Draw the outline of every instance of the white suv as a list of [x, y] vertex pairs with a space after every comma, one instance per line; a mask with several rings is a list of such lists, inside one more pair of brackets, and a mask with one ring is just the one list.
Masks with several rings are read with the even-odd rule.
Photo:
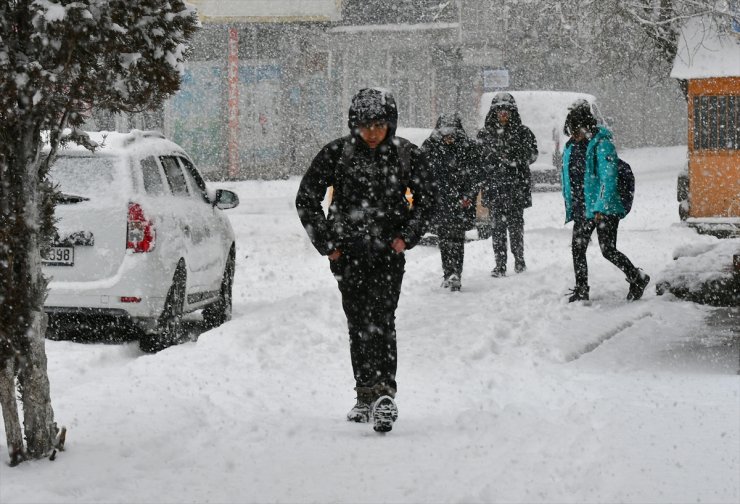
[[91, 138], [102, 145], [93, 152], [73, 144], [61, 150], [50, 171], [50, 177], [61, 193], [56, 208], [58, 236], [50, 249], [42, 251], [43, 269], [50, 282], [45, 309], [52, 318], [99, 316], [135, 322], [141, 328], [140, 345], [143, 351], [156, 351], [178, 341], [183, 336], [182, 313], [203, 309], [204, 322], [213, 327], [230, 320], [235, 259], [235, 238], [230, 222], [222, 210], [236, 207], [239, 202], [236, 194], [226, 190], [210, 191], [185, 150], [156, 132], [133, 131], [129, 133], [90, 133]]

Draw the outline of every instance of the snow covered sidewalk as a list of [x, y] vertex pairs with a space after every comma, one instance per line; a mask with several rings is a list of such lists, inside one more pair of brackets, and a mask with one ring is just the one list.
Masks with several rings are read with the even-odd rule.
[[[619, 502], [739, 502], [740, 493], [740, 380], [738, 376], [738, 339], [708, 332], [705, 319], [714, 309], [657, 295], [652, 284], [641, 302], [626, 303], [627, 283], [592, 243], [588, 254], [593, 301], [569, 305], [563, 295], [573, 282], [569, 227], [564, 227], [561, 195], [538, 192], [526, 215], [525, 243], [528, 272], [499, 279], [490, 278], [493, 259], [490, 240], [467, 243], [462, 292], [440, 290], [441, 270], [438, 248], [418, 247], [409, 252], [397, 323], [399, 350], [399, 419], [389, 435], [377, 435], [370, 426], [347, 423], [343, 417], [354, 401], [346, 328], [338, 293], [325, 258], [314, 252], [296, 216], [293, 201], [298, 179], [284, 181], [232, 183], [243, 204], [230, 214], [238, 240], [234, 319], [222, 327], [201, 334], [197, 342], [183, 344], [154, 355], [141, 355], [136, 343], [112, 345], [47, 342], [56, 418], [69, 427], [68, 448], [55, 462], [34, 461], [13, 469], [0, 465], [0, 503], [30, 502]], [[674, 178], [682, 163], [685, 147], [624, 151], [638, 178], [634, 210], [620, 227], [619, 248], [652, 276], [666, 267], [676, 247], [715, 240], [678, 225]]]

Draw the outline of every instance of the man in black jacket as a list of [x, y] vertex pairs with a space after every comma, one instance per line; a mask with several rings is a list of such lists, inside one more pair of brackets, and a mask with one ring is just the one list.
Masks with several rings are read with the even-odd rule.
[[436, 194], [431, 224], [438, 237], [444, 278], [441, 286], [454, 291], [460, 291], [464, 254], [465, 232], [475, 224], [475, 198], [479, 190], [479, 162], [477, 145], [469, 139], [463, 128], [462, 121], [458, 114], [444, 115], [439, 116], [435, 129], [421, 147], [429, 163], [431, 176], [436, 186]]
[[523, 233], [524, 223], [524, 209], [532, 206], [531, 189], [531, 174], [529, 165], [537, 159], [538, 151], [536, 138], [529, 128], [522, 124], [516, 103], [512, 95], [506, 92], [495, 95], [485, 121], [485, 127], [478, 132], [478, 141], [482, 149], [482, 164], [485, 180], [483, 184], [483, 203], [491, 212], [492, 240], [496, 264], [491, 273], [494, 277], [505, 276], [507, 265], [507, 230], [511, 244], [511, 250], [515, 260], [515, 271], [519, 273], [525, 270]]
[[[313, 244], [322, 255], [328, 256], [331, 270], [337, 281], [349, 327], [351, 357], [356, 385], [357, 403], [348, 414], [349, 421], [369, 422], [372, 417], [375, 431], [389, 432], [398, 415], [395, 403], [397, 357], [395, 323], [395, 312], [400, 294], [405, 262], [404, 251], [414, 246], [423, 234], [432, 197], [427, 180], [427, 163], [422, 153], [407, 140], [395, 137], [398, 115], [395, 100], [388, 91], [377, 89], [362, 89], [353, 97], [349, 112], [350, 135], [336, 140], [325, 146], [315, 158], [302, 179], [296, 199], [298, 214]], [[333, 187], [332, 200], [326, 217], [321, 205], [328, 187]], [[413, 206], [406, 198], [407, 188], [412, 192]]]

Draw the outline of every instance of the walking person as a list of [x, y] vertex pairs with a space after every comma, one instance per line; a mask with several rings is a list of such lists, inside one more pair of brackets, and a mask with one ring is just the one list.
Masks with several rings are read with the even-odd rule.
[[634, 266], [632, 262], [616, 248], [618, 225], [626, 213], [617, 189], [617, 165], [618, 159], [611, 132], [603, 126], [598, 126], [587, 101], [579, 100], [573, 104], [564, 124], [564, 133], [570, 137], [564, 149], [562, 171], [562, 190], [565, 203], [566, 223], [573, 220], [572, 253], [576, 284], [570, 293], [569, 302], [589, 300], [588, 270], [586, 252], [592, 233], [596, 230], [602, 255], [624, 273], [629, 284], [628, 300], [639, 300], [650, 280], [649, 276]]
[[491, 216], [492, 243], [495, 257], [495, 266], [491, 273], [495, 277], [505, 276], [507, 268], [507, 231], [512, 254], [515, 260], [515, 272], [520, 273], [526, 270], [524, 255], [524, 209], [532, 206], [530, 165], [537, 159], [538, 151], [536, 138], [530, 129], [522, 123], [514, 97], [509, 93], [502, 92], [495, 95], [485, 121], [484, 128], [479, 131], [477, 140], [482, 150], [482, 167], [485, 179], [483, 183], [483, 205], [489, 209]]
[[[389, 91], [368, 88], [360, 90], [352, 99], [348, 121], [350, 135], [335, 140], [321, 149], [302, 178], [296, 198], [298, 215], [315, 248], [329, 259], [329, 266], [337, 281], [348, 324], [351, 356], [357, 401], [346, 417], [353, 422], [373, 422], [374, 431], [389, 432], [399, 413], [394, 399], [396, 394], [397, 347], [395, 325], [395, 312], [400, 294], [405, 262], [404, 252], [417, 244], [424, 232], [433, 194], [427, 181], [427, 163], [421, 151], [405, 139], [395, 137], [398, 115], [395, 100]], [[332, 200], [326, 216], [321, 205], [329, 186], [333, 187]], [[406, 199], [407, 187], [413, 195], [413, 206]]]
[[422, 146], [422, 150], [428, 160], [431, 178], [436, 186], [436, 195], [431, 220], [431, 227], [438, 235], [443, 273], [442, 287], [455, 291], [460, 291], [464, 257], [465, 232], [475, 224], [475, 198], [479, 189], [478, 178], [478, 159], [476, 145], [468, 137], [464, 130], [459, 114], [443, 115], [439, 117], [434, 130]]

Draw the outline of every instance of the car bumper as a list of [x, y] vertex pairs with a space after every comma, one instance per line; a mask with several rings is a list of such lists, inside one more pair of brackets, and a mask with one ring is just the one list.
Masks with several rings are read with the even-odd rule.
[[560, 171], [554, 168], [549, 169], [533, 170], [532, 169], [531, 174], [532, 190], [538, 192], [557, 191], [561, 190], [561, 178]]
[[46, 267], [44, 273], [52, 278], [47, 299], [45, 303], [45, 309], [48, 313], [91, 311], [110, 314], [126, 314], [132, 318], [158, 318], [163, 309], [166, 296], [171, 283], [172, 272], [167, 270], [155, 256], [127, 255], [116, 273], [110, 277], [88, 281], [63, 281], [54, 279], [55, 270]]
[[135, 298], [139, 301], [121, 301], [121, 296], [97, 293], [93, 294], [81, 294], [57, 288], [51, 289], [44, 308], [47, 313], [99, 314], [104, 315], [121, 316], [125, 315], [134, 318], [157, 318], [161, 313], [164, 305], [165, 297], [149, 297]]

